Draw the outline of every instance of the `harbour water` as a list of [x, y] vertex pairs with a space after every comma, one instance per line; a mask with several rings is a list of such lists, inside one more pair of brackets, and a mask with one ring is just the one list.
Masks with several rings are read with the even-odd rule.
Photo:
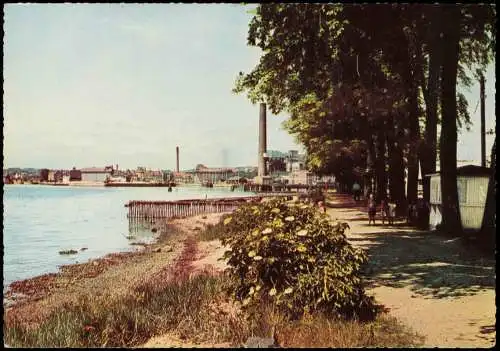
[[[170, 200], [246, 196], [250, 193], [232, 192], [226, 189], [197, 187], [175, 187], [170, 193], [167, 188], [160, 187], [140, 188], [78, 187], [61, 187], [37, 185], [4, 185], [3, 203], [4, 207], [3, 234], [3, 285], [4, 291], [10, 283], [47, 273], [56, 272], [61, 265], [83, 262], [114, 252], [135, 250], [136, 246], [131, 245], [132, 242], [149, 242], [155, 239], [156, 234], [148, 228], [129, 222], [124, 204], [131, 200]], [[70, 249], [77, 250], [77, 255], [60, 255], [58, 251]], [[133, 240], [126, 238], [130, 235], [136, 236]], [[80, 252], [81, 247], [87, 249]]]

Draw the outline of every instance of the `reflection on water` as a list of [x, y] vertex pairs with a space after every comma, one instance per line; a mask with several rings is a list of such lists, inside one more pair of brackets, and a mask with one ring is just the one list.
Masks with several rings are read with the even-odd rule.
[[[251, 193], [230, 192], [230, 190], [189, 187], [179, 187], [170, 193], [166, 188], [113, 188], [57, 187], [38, 185], [4, 185], [3, 204], [4, 217], [3, 226], [3, 258], [4, 288], [13, 281], [32, 277], [46, 273], [56, 272], [59, 266], [68, 264], [85, 262], [93, 258], [101, 257], [112, 252], [135, 250], [134, 242], [148, 243], [156, 239], [166, 224], [165, 220], [155, 223], [133, 219], [127, 220], [127, 208], [123, 205], [132, 200], [149, 200], [164, 201], [185, 199], [247, 196]], [[74, 250], [79, 253], [72, 255], [60, 255], [59, 251]], [[153, 232], [153, 227], [159, 230]]]
[[131, 243], [147, 243], [145, 244], [153, 243], [159, 236], [162, 231], [166, 229], [167, 220], [161, 220], [155, 221], [154, 219], [136, 218], [129, 218], [128, 222], [129, 224], [129, 232], [127, 238]]

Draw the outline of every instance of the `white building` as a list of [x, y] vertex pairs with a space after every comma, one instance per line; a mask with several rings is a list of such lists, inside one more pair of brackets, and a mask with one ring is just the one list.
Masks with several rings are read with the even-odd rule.
[[305, 168], [305, 155], [303, 155], [299, 154], [297, 150], [289, 150], [289, 151], [286, 155], [285, 161], [286, 165], [286, 171], [290, 173], [290, 172], [304, 170]]
[[294, 170], [287, 176], [282, 178], [288, 179], [288, 184], [293, 185], [301, 184], [302, 185], [312, 185], [317, 181], [317, 177], [313, 173], [306, 170]]
[[81, 171], [82, 181], [93, 182], [102, 182], [106, 181], [107, 178], [111, 176], [112, 172], [112, 170], [108, 168], [104, 168], [93, 167], [89, 168], [85, 168], [81, 169]]
[[[457, 182], [460, 212], [463, 230], [478, 230], [481, 228], [488, 189], [490, 170], [489, 168], [472, 165], [457, 168]], [[442, 202], [440, 178], [440, 172], [428, 175], [430, 178], [430, 210], [429, 223], [431, 231], [442, 222]]]

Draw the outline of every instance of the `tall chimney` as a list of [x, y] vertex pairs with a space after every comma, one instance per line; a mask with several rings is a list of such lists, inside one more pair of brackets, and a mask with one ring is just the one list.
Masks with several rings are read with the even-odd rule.
[[259, 139], [258, 162], [258, 176], [261, 177], [267, 175], [265, 164], [264, 153], [268, 152], [267, 151], [267, 140], [266, 131], [267, 127], [266, 118], [266, 104], [261, 102], [260, 106], [259, 127]]
[[176, 146], [176, 172], [179, 172], [179, 148], [180, 147]]

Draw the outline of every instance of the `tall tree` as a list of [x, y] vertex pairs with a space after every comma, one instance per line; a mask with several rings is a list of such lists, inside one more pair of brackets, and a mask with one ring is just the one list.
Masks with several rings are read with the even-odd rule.
[[[427, 83], [424, 79], [424, 66], [420, 65], [421, 83], [422, 91], [425, 102], [426, 119], [425, 124], [425, 133], [424, 140], [419, 151], [423, 178], [423, 196], [426, 202], [430, 202], [430, 178], [424, 175], [436, 172], [437, 148], [438, 105], [439, 100], [440, 84], [440, 77], [442, 62], [442, 52], [440, 48], [442, 44], [441, 25], [442, 22], [439, 17], [440, 11], [439, 6], [427, 6], [430, 23], [427, 27], [426, 36], [428, 44], [428, 70]], [[424, 19], [426, 15], [424, 12]]]
[[456, 5], [443, 5], [442, 9], [443, 33], [442, 57], [443, 57], [441, 89], [442, 119], [440, 145], [441, 152], [440, 160], [442, 199], [442, 206], [443, 230], [450, 232], [461, 233], [462, 229], [458, 198], [457, 181], [457, 115], [456, 92], [457, 78], [459, 55], [461, 22], [462, 20], [460, 8]]
[[[444, 151], [453, 153], [455, 158], [442, 160], [445, 169], [456, 163], [456, 131], [464, 122], [467, 127], [467, 101], [456, 90], [457, 77], [465, 85], [468, 79], [463, 66], [485, 61], [486, 47], [492, 44], [485, 32], [484, 21], [494, 22], [491, 15], [495, 11], [484, 7], [454, 6], [459, 23], [450, 27], [443, 17], [450, 7], [441, 5], [402, 5], [260, 4], [250, 24], [248, 43], [261, 48], [263, 52], [259, 64], [248, 74], [240, 73], [234, 91], [240, 92], [246, 91], [251, 102], [266, 101], [274, 113], [286, 110], [292, 115], [286, 126], [307, 149], [309, 156], [308, 164], [319, 172], [334, 171], [348, 178], [369, 159], [375, 161], [378, 190], [383, 191], [388, 163], [390, 188], [393, 196], [399, 196], [400, 203], [404, 202], [404, 155], [408, 162], [408, 195], [412, 199], [416, 198], [418, 162], [421, 157], [423, 175], [435, 170], [438, 111], [446, 114], [440, 146]], [[420, 129], [420, 88], [426, 101], [425, 134]], [[444, 50], [444, 34], [454, 40], [458, 37], [458, 53]], [[384, 159], [384, 140], [387, 144], [388, 160]], [[424, 196], [429, 197], [429, 186], [425, 183]], [[445, 189], [449, 196], [454, 189]], [[457, 176], [451, 173], [447, 180]], [[453, 212], [446, 210], [446, 217]]]
[[483, 218], [481, 231], [482, 237], [482, 241], [493, 249], [495, 248], [496, 240], [496, 188], [497, 184], [496, 179], [496, 136], [491, 151], [490, 177], [489, 180], [486, 200], [484, 213]]

